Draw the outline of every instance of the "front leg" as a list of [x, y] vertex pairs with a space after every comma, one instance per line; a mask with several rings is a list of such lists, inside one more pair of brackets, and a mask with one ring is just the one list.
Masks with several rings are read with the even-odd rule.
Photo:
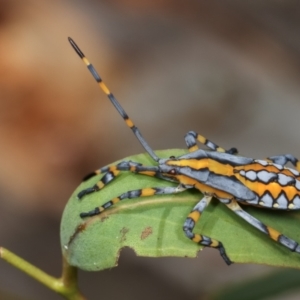
[[78, 193], [77, 197], [80, 199], [84, 196], [91, 193], [99, 191], [116, 178], [121, 171], [128, 171], [145, 175], [157, 177], [161, 177], [159, 170], [157, 166], [151, 167], [143, 166], [142, 164], [134, 162], [128, 161], [124, 161], [117, 164], [102, 168], [91, 174], [96, 175], [103, 173], [105, 174], [94, 186], [89, 188], [85, 189]]

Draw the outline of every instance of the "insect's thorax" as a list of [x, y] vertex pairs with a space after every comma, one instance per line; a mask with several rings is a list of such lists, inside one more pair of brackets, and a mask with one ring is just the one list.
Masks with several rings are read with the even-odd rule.
[[244, 158], [224, 153], [214, 152], [210, 152], [202, 150], [199, 150], [174, 159], [160, 160], [160, 168], [163, 173], [174, 178], [184, 185], [194, 186], [202, 192], [214, 195], [219, 198], [230, 198], [234, 197], [241, 200], [253, 200], [257, 196], [236, 178], [236, 174], [234, 170], [235, 166], [239, 166], [244, 165], [253, 161], [253, 159]]

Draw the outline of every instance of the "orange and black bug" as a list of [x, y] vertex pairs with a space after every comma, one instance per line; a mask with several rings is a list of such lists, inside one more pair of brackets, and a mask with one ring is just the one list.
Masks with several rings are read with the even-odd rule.
[[[243, 210], [238, 203], [273, 209], [286, 210], [293, 210], [300, 209], [300, 162], [292, 155], [288, 154], [270, 157], [265, 160], [259, 160], [237, 156], [237, 149], [233, 148], [226, 150], [193, 131], [188, 132], [185, 137], [185, 141], [190, 153], [177, 157], [172, 156], [168, 159], [161, 159], [154, 152], [116, 99], [106, 86], [96, 71], [73, 40], [69, 37], [69, 42], [88, 68], [94, 78], [113, 104], [129, 127], [147, 152], [156, 163], [153, 167], [130, 161], [123, 161], [115, 165], [102, 168], [85, 177], [85, 180], [97, 174], [104, 174], [101, 180], [94, 186], [81, 191], [78, 195], [79, 199], [88, 194], [101, 190], [122, 171], [128, 171], [139, 174], [157, 177], [161, 179], [178, 183], [178, 187], [152, 187], [124, 192], [123, 194], [88, 212], [84, 212], [79, 215], [83, 218], [97, 215], [122, 200], [162, 194], [175, 194], [191, 188], [198, 189], [204, 195], [188, 215], [183, 226], [183, 231], [188, 238], [201, 245], [219, 249], [221, 256], [228, 265], [232, 263], [227, 255], [221, 242], [204, 235], [194, 233], [193, 230], [201, 215], [213, 197], [217, 198], [221, 202], [247, 222], [279, 243], [291, 250], [300, 253], [300, 247], [298, 243], [258, 220]], [[205, 145], [211, 150], [205, 151], [198, 148], [197, 141]], [[288, 162], [292, 163], [297, 170], [285, 167]]]

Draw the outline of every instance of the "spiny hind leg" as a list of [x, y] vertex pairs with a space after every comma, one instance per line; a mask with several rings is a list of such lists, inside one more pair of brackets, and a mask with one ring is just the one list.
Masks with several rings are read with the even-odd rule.
[[243, 210], [240, 206], [235, 199], [218, 199], [224, 204], [235, 213], [242, 218], [251, 225], [267, 235], [272, 239], [277, 242], [294, 252], [300, 253], [300, 248], [299, 244], [295, 241], [287, 237], [281, 233], [271, 227], [267, 226], [257, 219]]
[[184, 191], [188, 188], [182, 185], [180, 185], [176, 187], [161, 187], [147, 188], [129, 191], [124, 193], [119, 196], [108, 201], [102, 205], [88, 212], [84, 212], [80, 214], [80, 218], [90, 217], [103, 213], [103, 212], [117, 203], [126, 199], [131, 199], [144, 197], [156, 195], [160, 195], [173, 194], [179, 193]]
[[298, 159], [294, 156], [290, 154], [283, 154], [285, 155], [271, 156], [266, 159], [276, 164], [278, 164], [282, 166], [285, 166], [288, 162], [292, 163], [299, 172], [300, 172], [300, 163]]
[[212, 196], [204, 196], [196, 205], [190, 213], [186, 219], [183, 226], [183, 230], [186, 236], [194, 242], [200, 245], [219, 249], [221, 255], [227, 265], [230, 265], [232, 262], [227, 255], [223, 246], [222, 243], [216, 240], [201, 234], [193, 233], [194, 228], [196, 224], [199, 220], [201, 216], [202, 213], [212, 199]]
[[77, 197], [80, 199], [84, 196], [91, 193], [96, 192], [105, 187], [109, 183], [115, 179], [121, 171], [129, 171], [150, 176], [154, 176], [159, 177], [159, 172], [157, 172], [157, 167], [146, 167], [139, 163], [128, 161], [124, 161], [117, 164], [102, 168], [86, 176], [85, 179], [86, 180], [96, 175], [104, 173], [104, 176], [93, 186], [89, 188], [85, 189], [78, 193]]
[[185, 141], [188, 148], [189, 152], [193, 152], [199, 149], [198, 144], [197, 146], [197, 141], [206, 146], [210, 149], [214, 151], [223, 152], [230, 154], [237, 154], [238, 152], [239, 151], [235, 148], [232, 148], [228, 150], [223, 149], [225, 148], [220, 147], [216, 144], [209, 140], [203, 136], [193, 131], [189, 131], [185, 136]]

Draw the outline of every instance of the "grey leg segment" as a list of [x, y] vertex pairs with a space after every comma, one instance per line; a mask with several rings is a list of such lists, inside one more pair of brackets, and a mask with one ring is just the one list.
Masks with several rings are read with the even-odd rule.
[[224, 204], [235, 213], [242, 218], [251, 225], [270, 237], [270, 238], [286, 247], [292, 251], [294, 251], [298, 253], [300, 253], [300, 248], [299, 244], [295, 241], [287, 237], [276, 230], [264, 224], [260, 221], [243, 210], [239, 205], [235, 199], [227, 200], [229, 199], [218, 199]]
[[117, 203], [126, 199], [131, 199], [144, 197], [148, 196], [170, 194], [174, 194], [182, 192], [186, 190], [186, 188], [181, 185], [180, 185], [176, 187], [161, 187], [147, 188], [129, 191], [124, 193], [117, 197], [108, 201], [101, 206], [97, 207], [94, 209], [88, 212], [84, 212], [80, 214], [81, 219], [82, 218], [87, 217], [91, 217], [99, 214], [111, 207]]
[[224, 148], [220, 147], [216, 144], [209, 140], [203, 136], [193, 131], [189, 131], [185, 136], [185, 141], [188, 148], [190, 152], [194, 152], [194, 151], [198, 150], [197, 141], [204, 145], [205, 145], [210, 149], [214, 151], [223, 152], [230, 154], [237, 154], [238, 152], [239, 151], [235, 148], [233, 148], [226, 150]]

